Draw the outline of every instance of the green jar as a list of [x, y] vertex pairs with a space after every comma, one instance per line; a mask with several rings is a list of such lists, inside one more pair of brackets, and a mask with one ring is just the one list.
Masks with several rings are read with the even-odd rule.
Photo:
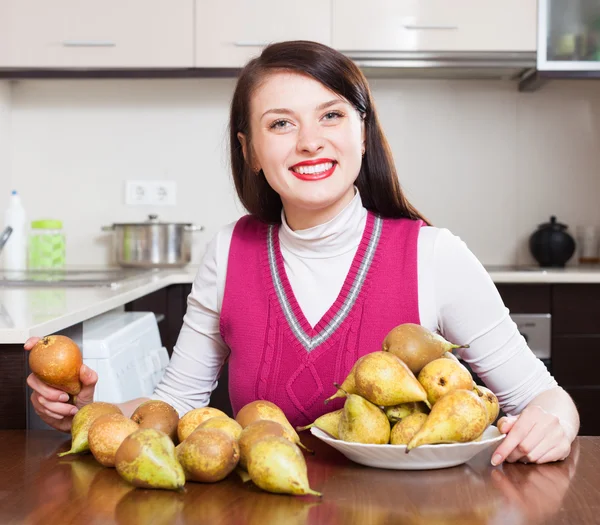
[[62, 222], [58, 220], [38, 220], [32, 222], [29, 240], [29, 270], [62, 268], [65, 266], [66, 250], [65, 236], [62, 230]]

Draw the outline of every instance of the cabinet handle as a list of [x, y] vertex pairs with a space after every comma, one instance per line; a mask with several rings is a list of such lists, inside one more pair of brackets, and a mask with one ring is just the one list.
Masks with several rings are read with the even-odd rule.
[[441, 25], [419, 24], [403, 24], [403, 27], [408, 30], [457, 30], [460, 28], [455, 25]]
[[234, 41], [234, 46], [239, 47], [265, 47], [269, 45], [270, 44], [269, 42], [251, 41], [236, 41], [235, 43]]
[[100, 41], [90, 40], [66, 40], [61, 43], [65, 47], [116, 47], [116, 42], [110, 41], [104, 41], [98, 40]]

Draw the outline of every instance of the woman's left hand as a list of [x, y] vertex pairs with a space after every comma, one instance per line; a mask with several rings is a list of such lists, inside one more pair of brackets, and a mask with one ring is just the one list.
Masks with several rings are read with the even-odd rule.
[[519, 461], [526, 463], [545, 463], [554, 461], [563, 460], [569, 455], [574, 437], [556, 415], [549, 413], [540, 406], [530, 405], [523, 410], [518, 416], [510, 416], [501, 418], [497, 425], [499, 430], [507, 436], [493, 454], [492, 464], [497, 465], [505, 461], [511, 463]]

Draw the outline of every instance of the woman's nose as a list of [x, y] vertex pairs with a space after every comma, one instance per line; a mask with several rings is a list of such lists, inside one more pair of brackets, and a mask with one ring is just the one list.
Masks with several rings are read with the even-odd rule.
[[314, 153], [323, 149], [324, 145], [324, 138], [318, 126], [304, 126], [301, 130], [298, 136], [297, 149], [299, 152]]

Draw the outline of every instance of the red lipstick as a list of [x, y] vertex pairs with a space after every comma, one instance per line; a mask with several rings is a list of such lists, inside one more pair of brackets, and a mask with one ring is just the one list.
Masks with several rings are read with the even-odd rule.
[[[312, 159], [298, 163], [289, 168], [293, 175], [301, 180], [308, 181], [316, 181], [325, 179], [332, 175], [337, 165], [335, 160], [327, 158], [320, 158], [318, 159]], [[305, 166], [315, 166], [321, 164], [332, 164], [331, 168], [324, 171], [313, 173], [301, 173], [295, 170], [298, 168]]]

